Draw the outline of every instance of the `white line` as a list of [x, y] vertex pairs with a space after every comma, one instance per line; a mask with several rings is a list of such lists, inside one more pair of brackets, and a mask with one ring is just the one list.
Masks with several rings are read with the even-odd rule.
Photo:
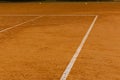
[[27, 21], [13, 26], [2, 30], [0, 32], [1, 34], [3, 32], [11, 29], [24, 24], [30, 22], [31, 22], [43, 16], [37, 16], [39, 17], [35, 17], [34, 19], [27, 20]]
[[42, 15], [45, 16], [64, 16], [62, 17], [67, 16], [97, 16], [95, 15], [88, 15], [86, 14], [87, 15], [83, 15], [81, 14], [82, 15], [76, 14], [72, 14], [74, 15], [70, 14], [72, 15], [68, 14], [58, 15], [53, 15], [55, 14], [51, 15]]
[[72, 14], [74, 15], [70, 14], [63, 14], [61, 15], [57, 14], [59, 15], [55, 14], [46, 15], [40, 14], [32, 14], [22, 15], [18, 14], [18, 15], [17, 14], [13, 14], [9, 15], [5, 14], [7, 15], [0, 15], [1, 16], [63, 16], [63, 17], [66, 16], [97, 16], [95, 15], [89, 15], [85, 14], [87, 15], [77, 14]]
[[95, 17], [87, 32], [83, 38], [78, 48], [73, 56], [71, 60], [67, 66], [60, 79], [61, 80], [66, 80], [66, 79], [70, 72], [78, 56], [79, 55], [84, 44], [87, 39], [87, 38], [89, 35], [98, 17], [99, 16], [95, 16]]

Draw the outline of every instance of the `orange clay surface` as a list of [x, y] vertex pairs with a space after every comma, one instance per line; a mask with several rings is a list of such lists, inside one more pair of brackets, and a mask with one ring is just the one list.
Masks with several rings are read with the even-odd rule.
[[39, 80], [46, 79], [50, 80], [55, 79], [59, 79], [62, 73], [66, 67], [70, 60], [76, 49], [83, 37], [92, 21], [94, 17], [43, 17], [41, 18], [36, 20], [32, 22], [22, 25], [11, 30], [6, 31], [2, 33], [1, 32], [1, 37], [0, 56], [0, 68], [1, 74], [0, 72], [1, 79], [11, 79], [16, 80], [20, 79], [24, 80]]
[[91, 33], [82, 50], [82, 51], [79, 56], [74, 66], [71, 71], [70, 76], [69, 74], [68, 80], [119, 80], [120, 78], [120, 45], [120, 15], [115, 16], [115, 15], [108, 16], [106, 15], [104, 16], [99, 16], [99, 17], [94, 27], [92, 32]]
[[[59, 80], [75, 52], [80, 43], [91, 24], [95, 16], [44, 16], [35, 20], [21, 25], [9, 30], [0, 33], [0, 80]], [[0, 3], [0, 31], [5, 29], [19, 24], [38, 17], [37, 15], [75, 15], [98, 15], [98, 18], [87, 40], [70, 73], [67, 78], [67, 80], [119, 80], [120, 78], [120, 49], [120, 29], [119, 25], [120, 17], [120, 3], [89, 3], [86, 5], [83, 3], [45, 3], [41, 4], [37, 3]], [[10, 16], [4, 16], [8, 14]], [[19, 16], [13, 16], [17, 14]], [[31, 16], [35, 14], [37, 16]]]

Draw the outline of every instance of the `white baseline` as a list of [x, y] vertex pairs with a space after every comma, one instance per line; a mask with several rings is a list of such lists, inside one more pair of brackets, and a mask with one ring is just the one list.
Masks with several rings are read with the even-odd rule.
[[97, 15], [93, 15], [81, 14], [45, 14], [47, 15], [43, 14], [25, 14], [27, 15], [23, 14], [14, 14], [8, 15], [10, 14], [3, 14], [5, 15], [0, 15], [1, 16], [48, 16], [46, 17], [52, 16], [50, 17], [54, 16], [61, 17], [67, 16], [65, 17], [69, 16], [67, 17], [78, 16], [95, 16]]
[[61, 80], [66, 80], [68, 75], [69, 75], [70, 72], [76, 60], [82, 49], [82, 46], [83, 48], [85, 41], [86, 43], [87, 38], [89, 35], [98, 17], [97, 15], [96, 15], [88, 30], [84, 37], [83, 38], [79, 46], [76, 51], [71, 60], [67, 66], [60, 79]]

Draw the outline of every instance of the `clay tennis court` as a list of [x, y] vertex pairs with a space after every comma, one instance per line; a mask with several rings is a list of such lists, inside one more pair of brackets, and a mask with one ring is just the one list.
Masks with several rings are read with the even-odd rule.
[[120, 80], [120, 41], [120, 3], [111, 2], [93, 3], [43, 3], [38, 2], [34, 3], [0, 3], [0, 80], [67, 80]]

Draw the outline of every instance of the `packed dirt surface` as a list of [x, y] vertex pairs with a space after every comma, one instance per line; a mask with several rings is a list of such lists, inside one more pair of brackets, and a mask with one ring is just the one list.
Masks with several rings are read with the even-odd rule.
[[0, 72], [1, 70], [0, 77], [1, 75], [0, 79], [3, 80], [10, 80], [8, 79], [15, 80], [49, 80], [58, 79], [62, 76], [61, 75], [69, 62], [74, 53], [76, 49], [83, 37], [89, 27], [89, 26], [94, 18], [95, 17], [43, 17], [34, 21], [17, 27], [11, 30], [6, 31], [2, 33], [1, 34], [0, 39], [1, 37], [0, 54]]
[[[76, 61], [70, 73], [67, 78], [69, 80], [120, 80], [120, 64], [119, 66], [120, 60], [119, 61], [120, 55], [119, 56], [120, 51], [120, 40], [119, 36], [120, 32], [119, 24], [120, 18], [120, 3], [86, 3], [88, 4], [82, 3], [41, 3], [43, 4], [37, 3], [0, 3], [0, 32], [0, 47], [0, 80], [59, 80], [71, 59], [82, 40], [84, 36], [91, 24], [95, 16], [89, 16], [92, 15], [98, 15], [98, 18], [86, 42], [83, 47], [81, 52]], [[20, 24], [35, 18], [41, 16], [41, 17], [33, 21], [20, 25]], [[4, 31], [6, 29], [11, 27], [15, 27], [14, 28]]]
[[113, 13], [117, 14], [120, 13], [120, 3], [96, 3], [98, 2], [94, 3], [86, 3], [88, 4], [84, 3], [44, 3], [40, 4], [39, 2], [37, 3], [0, 3], [0, 14], [5, 14], [3, 15], [8, 14], [8, 15], [13, 14], [13, 15], [16, 14], [23, 14], [21, 15], [25, 14], [23, 15], [27, 14], [25, 15], [32, 14], [44, 14], [42, 15], [49, 14], [115, 14]]
[[70, 76], [69, 74], [68, 80], [101, 80], [120, 80], [120, 61], [120, 41], [120, 22], [120, 15], [114, 16], [116, 15], [107, 15], [103, 16], [99, 16], [99, 17], [87, 41], [82, 50], [82, 51], [79, 56], [74, 66], [71, 71]]

